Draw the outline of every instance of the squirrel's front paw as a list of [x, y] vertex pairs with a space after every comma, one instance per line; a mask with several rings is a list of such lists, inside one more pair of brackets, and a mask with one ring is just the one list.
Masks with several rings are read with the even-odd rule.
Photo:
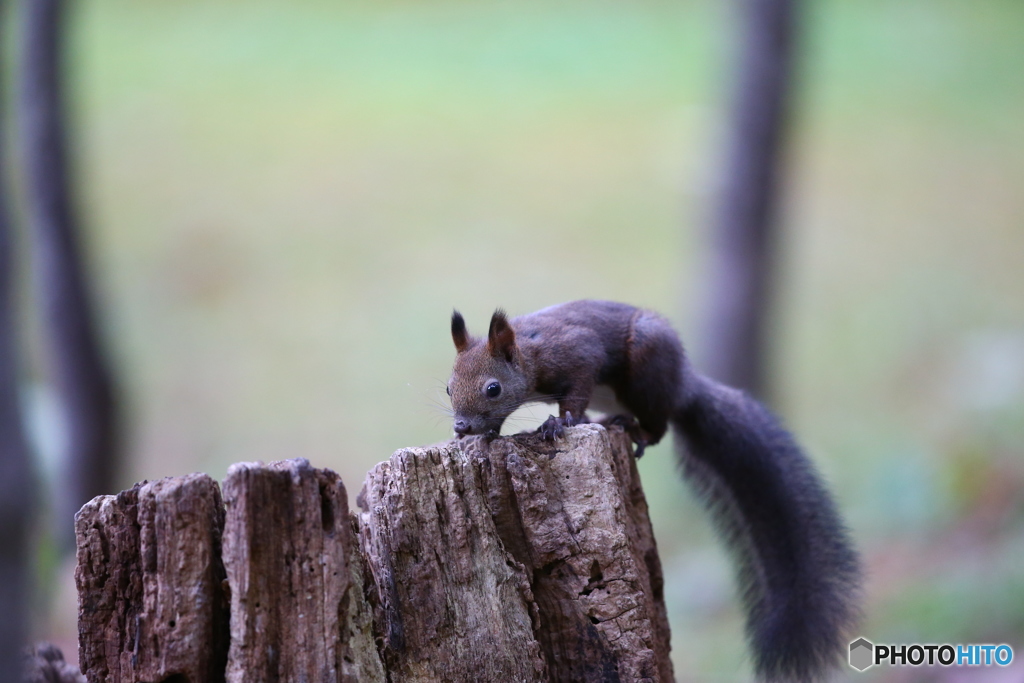
[[588, 423], [590, 422], [585, 413], [579, 418], [574, 417], [571, 412], [567, 411], [564, 417], [549, 416], [545, 422], [540, 425], [537, 430], [545, 440], [553, 441], [557, 437], [563, 437], [565, 434], [565, 428]]
[[545, 422], [540, 425], [537, 430], [545, 440], [552, 441], [557, 437], [559, 438], [565, 436], [565, 427], [570, 427], [587, 422], [586, 417], [578, 420], [573, 417], [572, 413], [567, 411], [564, 417], [549, 416]]
[[554, 416], [550, 416], [538, 427], [538, 431], [544, 440], [550, 441], [554, 441], [556, 437], [560, 437], [564, 436], [565, 430], [565, 421], [561, 418]]

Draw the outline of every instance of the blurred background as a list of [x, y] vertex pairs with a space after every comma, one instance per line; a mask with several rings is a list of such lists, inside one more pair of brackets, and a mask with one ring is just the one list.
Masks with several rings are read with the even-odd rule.
[[[700, 368], [713, 361], [705, 311], [714, 293], [714, 250], [743, 40], [742, 5], [709, 0], [340, 2], [83, 0], [66, 8], [65, 82], [70, 168], [97, 327], [117, 387], [122, 451], [111, 492], [136, 482], [200, 470], [221, 480], [231, 462], [302, 457], [341, 473], [353, 502], [367, 469], [399, 447], [439, 442], [451, 436], [444, 386], [454, 354], [447, 325], [452, 307], [462, 310], [472, 332], [482, 333], [495, 306], [516, 315], [574, 298], [607, 298], [655, 308], [673, 320]], [[1024, 5], [1018, 0], [814, 0], [802, 3], [792, 82], [760, 391], [796, 432], [832, 486], [869, 568], [864, 636], [877, 643], [1009, 643], [1024, 660], [1024, 240]], [[668, 439], [640, 461], [664, 568], [679, 681], [741, 681], [751, 677], [729, 562], [676, 469]], [[22, 361], [21, 404], [40, 493], [31, 623], [32, 637], [53, 640], [76, 657], [74, 583], [53, 506], [66, 430], [44, 342], [46, 325], [30, 285], [29, 239], [15, 240]], [[1008, 670], [843, 670], [841, 681], [1021, 681], [1024, 662]], [[12, 221], [31, 213], [21, 173], [8, 162]], [[5, 21], [9, 68], [20, 18]], [[512, 425], [524, 430], [549, 412], [543, 407]]]

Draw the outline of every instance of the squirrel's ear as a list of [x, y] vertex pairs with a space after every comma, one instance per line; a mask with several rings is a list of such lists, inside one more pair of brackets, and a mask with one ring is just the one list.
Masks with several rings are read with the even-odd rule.
[[470, 338], [466, 328], [465, 322], [463, 317], [457, 310], [453, 310], [451, 321], [451, 330], [452, 336], [457, 352], [461, 353], [469, 347], [470, 343]]
[[513, 362], [515, 355], [515, 336], [513, 330], [508, 321], [506, 313], [501, 309], [497, 309], [493, 315], [490, 324], [488, 335], [488, 349], [492, 356], [504, 358], [507, 362]]

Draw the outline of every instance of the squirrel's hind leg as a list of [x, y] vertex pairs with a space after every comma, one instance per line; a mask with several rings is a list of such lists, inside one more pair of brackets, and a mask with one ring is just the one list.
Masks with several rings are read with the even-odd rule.
[[617, 426], [623, 428], [635, 445], [634, 457], [638, 459], [643, 455], [646, 447], [650, 442], [647, 434], [641, 427], [639, 422], [635, 416], [627, 414], [621, 414], [604, 417], [596, 422], [606, 427]]

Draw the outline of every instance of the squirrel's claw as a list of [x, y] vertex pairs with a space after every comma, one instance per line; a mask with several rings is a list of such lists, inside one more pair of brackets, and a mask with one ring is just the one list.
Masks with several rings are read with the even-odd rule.
[[589, 419], [584, 412], [578, 419], [569, 411], [565, 411], [565, 417], [549, 416], [545, 422], [540, 425], [537, 430], [542, 435], [545, 440], [553, 441], [557, 437], [559, 438], [565, 436], [565, 428], [590, 423]]
[[570, 427], [584, 424], [588, 424], [591, 422], [584, 411], [579, 417], [574, 416], [570, 411], [566, 411], [563, 421], [566, 427]]
[[559, 438], [564, 436], [566, 423], [564, 419], [554, 416], [549, 416], [545, 422], [541, 424], [537, 431], [541, 434], [544, 440], [550, 441], [554, 441], [556, 437]]

